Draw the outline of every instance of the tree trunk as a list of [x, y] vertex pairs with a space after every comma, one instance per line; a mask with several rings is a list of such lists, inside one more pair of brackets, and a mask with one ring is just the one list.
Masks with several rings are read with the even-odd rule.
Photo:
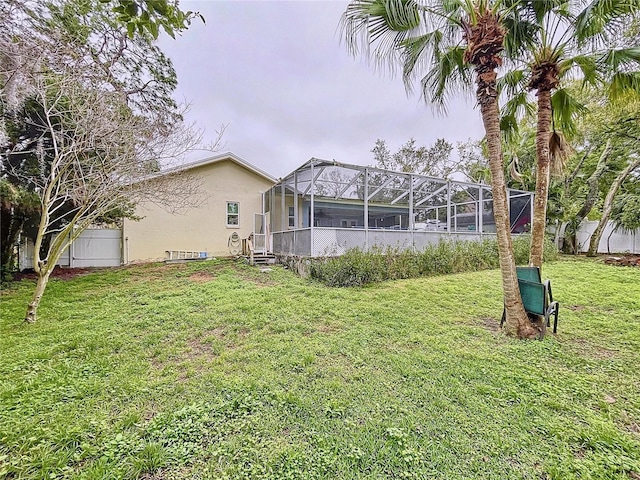
[[501, 54], [504, 48], [503, 44], [506, 31], [495, 13], [487, 9], [486, 5], [478, 10], [474, 19], [468, 22], [463, 22], [464, 35], [467, 45], [464, 56], [464, 61], [474, 66], [476, 78], [476, 97], [481, 110], [481, 114], [485, 130], [488, 152], [499, 259], [503, 285], [504, 305], [506, 315], [505, 332], [509, 335], [525, 338], [539, 337], [542, 332], [529, 319], [523, 307], [517, 279], [510, 228], [507, 193], [504, 175], [499, 116], [496, 69], [502, 64]]
[[538, 116], [536, 136], [536, 185], [534, 203], [533, 221], [532, 225], [529, 264], [533, 266], [542, 267], [544, 240], [546, 225], [546, 215], [550, 177], [550, 131], [552, 110], [551, 105], [551, 92], [546, 89], [540, 89], [537, 94], [538, 98]]
[[17, 219], [15, 211], [12, 207], [4, 208], [4, 205], [0, 210], [0, 274], [3, 276], [14, 269], [14, 247], [21, 231], [23, 222], [21, 219]]
[[496, 226], [500, 266], [502, 278], [506, 316], [505, 331], [508, 335], [516, 336], [520, 338], [535, 338], [540, 336], [541, 330], [532, 324], [524, 309], [520, 295], [517, 278], [513, 250], [508, 209], [506, 186], [503, 167], [499, 120], [499, 111], [496, 96], [489, 101], [479, 101], [486, 134], [493, 197], [494, 215]]
[[597, 226], [590, 239], [590, 243], [587, 256], [595, 256], [597, 253], [597, 249], [605, 227], [610, 218], [614, 200], [622, 184], [631, 172], [640, 165], [640, 158], [632, 162], [622, 171], [618, 175], [610, 187], [605, 199], [603, 209], [602, 215]]
[[35, 323], [37, 319], [37, 311], [50, 276], [52, 270], [47, 267], [39, 269], [36, 287], [31, 302], [29, 303], [24, 321], [27, 323]]
[[502, 278], [506, 314], [505, 333], [521, 338], [534, 338], [539, 336], [540, 332], [530, 321], [524, 309], [520, 295], [516, 273], [509, 219], [506, 186], [504, 176], [500, 138], [498, 109], [497, 101], [489, 105], [481, 105], [481, 111], [486, 133], [493, 197], [494, 215], [496, 227], [500, 266]]
[[610, 139], [606, 144], [604, 149], [599, 159], [596, 169], [587, 181], [588, 187], [588, 191], [583, 205], [574, 219], [569, 222], [565, 231], [565, 237], [564, 246], [573, 250], [565, 252], [569, 253], [573, 253], [577, 255], [579, 252], [579, 246], [577, 243], [577, 231], [580, 225], [592, 209], [598, 198], [599, 181], [606, 169], [607, 161], [612, 149]]

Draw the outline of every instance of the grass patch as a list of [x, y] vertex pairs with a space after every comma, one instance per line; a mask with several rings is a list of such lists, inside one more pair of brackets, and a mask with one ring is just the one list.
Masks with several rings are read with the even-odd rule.
[[102, 271], [64, 281], [54, 279], [44, 297], [36, 326], [20, 323], [34, 283], [25, 279], [2, 292], [0, 330], [0, 478], [276, 478], [633, 479], [640, 475], [640, 270], [564, 258], [543, 268], [561, 303], [559, 333], [540, 342], [511, 340], [494, 330], [502, 311], [499, 271], [494, 270], [380, 283], [374, 286], [338, 289], [306, 281], [279, 267], [266, 274], [237, 262], [220, 260], [178, 265], [154, 264]]

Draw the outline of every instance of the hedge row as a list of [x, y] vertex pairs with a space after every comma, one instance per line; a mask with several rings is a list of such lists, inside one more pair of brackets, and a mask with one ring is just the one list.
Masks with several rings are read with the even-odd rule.
[[[419, 252], [394, 248], [373, 248], [368, 251], [355, 248], [338, 257], [325, 257], [316, 259], [311, 263], [310, 277], [330, 286], [358, 286], [386, 280], [411, 278], [499, 268], [497, 241], [493, 238], [479, 242], [469, 241], [442, 241]], [[528, 264], [530, 236], [520, 236], [514, 239], [514, 253], [517, 264]], [[554, 261], [557, 257], [557, 250], [551, 242], [545, 240], [544, 261]]]

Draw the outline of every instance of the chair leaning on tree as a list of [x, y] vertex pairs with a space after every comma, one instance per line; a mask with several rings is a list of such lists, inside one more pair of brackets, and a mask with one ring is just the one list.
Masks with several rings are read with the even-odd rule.
[[[553, 300], [552, 290], [550, 280], [541, 281], [540, 267], [522, 267], [516, 267], [519, 287], [524, 307], [526, 312], [532, 314], [544, 317], [543, 330], [540, 337], [541, 339], [544, 335], [546, 327], [550, 327], [551, 315], [554, 315], [553, 333], [557, 333], [559, 303]], [[506, 311], [503, 311], [501, 325], [505, 322], [506, 316]]]

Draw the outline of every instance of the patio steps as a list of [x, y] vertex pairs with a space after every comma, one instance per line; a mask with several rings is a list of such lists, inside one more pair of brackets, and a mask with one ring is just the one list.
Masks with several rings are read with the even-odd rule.
[[267, 254], [254, 254], [253, 257], [253, 265], [272, 265], [276, 263], [276, 258], [274, 254], [270, 253], [265, 253]]

